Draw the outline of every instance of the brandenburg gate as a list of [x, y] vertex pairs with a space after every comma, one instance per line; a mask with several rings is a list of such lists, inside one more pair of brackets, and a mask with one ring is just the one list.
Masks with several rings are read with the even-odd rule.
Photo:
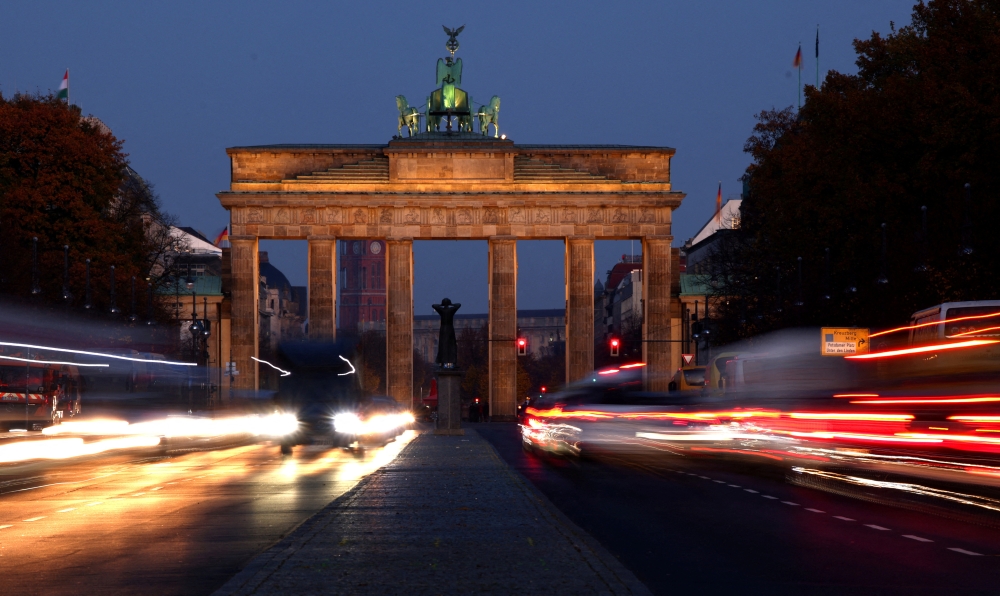
[[[512, 416], [516, 413], [517, 240], [556, 239], [565, 241], [565, 273], [567, 381], [578, 379], [594, 368], [594, 241], [600, 239], [641, 239], [643, 272], [643, 354], [651, 390], [665, 390], [671, 370], [671, 216], [685, 195], [670, 188], [670, 163], [674, 148], [614, 145], [526, 145], [498, 136], [499, 98], [477, 110], [461, 88], [461, 59], [438, 60], [438, 84], [422, 114], [399, 97], [400, 126], [410, 132], [383, 145], [272, 145], [227, 148], [231, 163], [231, 187], [217, 195], [231, 217], [232, 299], [232, 355], [240, 374], [236, 379], [238, 388], [257, 389], [258, 298], [258, 240], [263, 239], [308, 240], [308, 299], [309, 337], [319, 339], [334, 339], [337, 287], [336, 240], [384, 238], [387, 249], [387, 393], [409, 405], [413, 394], [413, 240], [488, 240], [490, 412], [497, 416]], [[456, 31], [449, 30], [448, 51], [457, 50]], [[479, 130], [473, 131], [473, 116], [480, 120]]]

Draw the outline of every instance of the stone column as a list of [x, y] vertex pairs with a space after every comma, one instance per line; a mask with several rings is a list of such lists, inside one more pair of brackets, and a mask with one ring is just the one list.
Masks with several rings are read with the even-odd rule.
[[646, 363], [647, 389], [651, 391], [667, 391], [671, 372], [671, 354], [675, 344], [663, 340], [673, 340], [671, 329], [671, 250], [672, 236], [647, 236], [642, 239], [644, 312], [643, 319], [643, 347], [644, 359]]
[[256, 390], [258, 386], [258, 363], [251, 358], [258, 356], [259, 322], [258, 310], [259, 270], [258, 239], [254, 236], [231, 236], [232, 301], [231, 314], [231, 346], [232, 358], [239, 373], [235, 378], [234, 386], [238, 390]]
[[565, 240], [566, 244], [565, 261], [566, 307], [566, 379], [567, 383], [581, 378], [593, 369], [594, 363], [594, 237], [570, 237]]
[[513, 420], [516, 415], [516, 402], [517, 352], [516, 343], [517, 329], [516, 286], [517, 272], [516, 239], [511, 236], [496, 236], [489, 239], [489, 348], [490, 391], [489, 413], [492, 418], [500, 420], [508, 419]]
[[336, 337], [336, 282], [337, 278], [336, 255], [336, 240], [325, 237], [310, 237], [308, 241], [308, 305], [309, 335], [310, 339], [331, 340]]
[[390, 239], [386, 240], [387, 252], [386, 258], [388, 282], [387, 289], [386, 337], [387, 355], [387, 393], [400, 403], [408, 407], [412, 407], [413, 393], [413, 307], [412, 290], [413, 264], [412, 239]]

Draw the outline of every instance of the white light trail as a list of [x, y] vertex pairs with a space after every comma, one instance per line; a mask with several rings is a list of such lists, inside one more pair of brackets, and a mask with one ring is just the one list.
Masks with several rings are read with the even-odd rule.
[[10, 356], [0, 355], [0, 359], [13, 360], [23, 362], [45, 364], [68, 365], [82, 367], [109, 367], [109, 364], [85, 363], [66, 362], [60, 361], [37, 360]]
[[338, 357], [345, 362], [351, 367], [351, 371], [350, 371], [346, 373], [341, 373], [337, 375], [339, 376], [345, 376], [351, 374], [355, 374], [356, 370], [348, 359], [344, 358], [342, 355]]
[[87, 351], [36, 345], [0, 341], [0, 346], [6, 346], [69, 353], [94, 356], [136, 362], [171, 365], [182, 366], [197, 366], [196, 363], [181, 362], [153, 359], [140, 358]]
[[292, 374], [288, 371], [283, 370], [267, 361], [251, 356], [251, 359], [260, 363], [263, 363], [280, 372], [282, 377], [286, 377]]

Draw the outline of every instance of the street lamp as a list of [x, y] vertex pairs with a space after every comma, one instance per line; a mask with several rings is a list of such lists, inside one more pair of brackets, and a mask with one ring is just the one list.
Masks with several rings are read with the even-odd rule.
[[91, 264], [91, 259], [87, 258], [85, 261], [86, 270], [85, 275], [85, 301], [84, 308], [88, 310], [93, 308], [92, 300], [91, 281], [91, 276], [90, 272]]
[[138, 319], [136, 312], [136, 302], [135, 298], [136, 282], [136, 277], [132, 275], [131, 280], [131, 313], [128, 319], [130, 323], [135, 323]]
[[72, 302], [72, 295], [69, 289], [69, 256], [68, 258], [69, 249], [69, 245], [64, 245], [64, 276], [62, 294], [62, 299], [67, 303]]
[[32, 276], [31, 295], [39, 295], [41, 292], [39, 281], [39, 276], [37, 254], [38, 237], [33, 237], [32, 242]]
[[117, 308], [116, 303], [116, 293], [115, 270], [115, 266], [111, 264], [110, 269], [110, 307], [109, 311], [111, 315], [116, 315], [120, 313], [120, 309]]

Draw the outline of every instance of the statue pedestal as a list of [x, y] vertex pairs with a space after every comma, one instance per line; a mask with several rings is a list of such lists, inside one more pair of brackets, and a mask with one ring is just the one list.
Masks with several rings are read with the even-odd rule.
[[454, 369], [439, 369], [436, 374], [438, 394], [438, 416], [434, 434], [441, 435], [464, 435], [464, 431], [461, 426], [460, 386], [465, 373]]

